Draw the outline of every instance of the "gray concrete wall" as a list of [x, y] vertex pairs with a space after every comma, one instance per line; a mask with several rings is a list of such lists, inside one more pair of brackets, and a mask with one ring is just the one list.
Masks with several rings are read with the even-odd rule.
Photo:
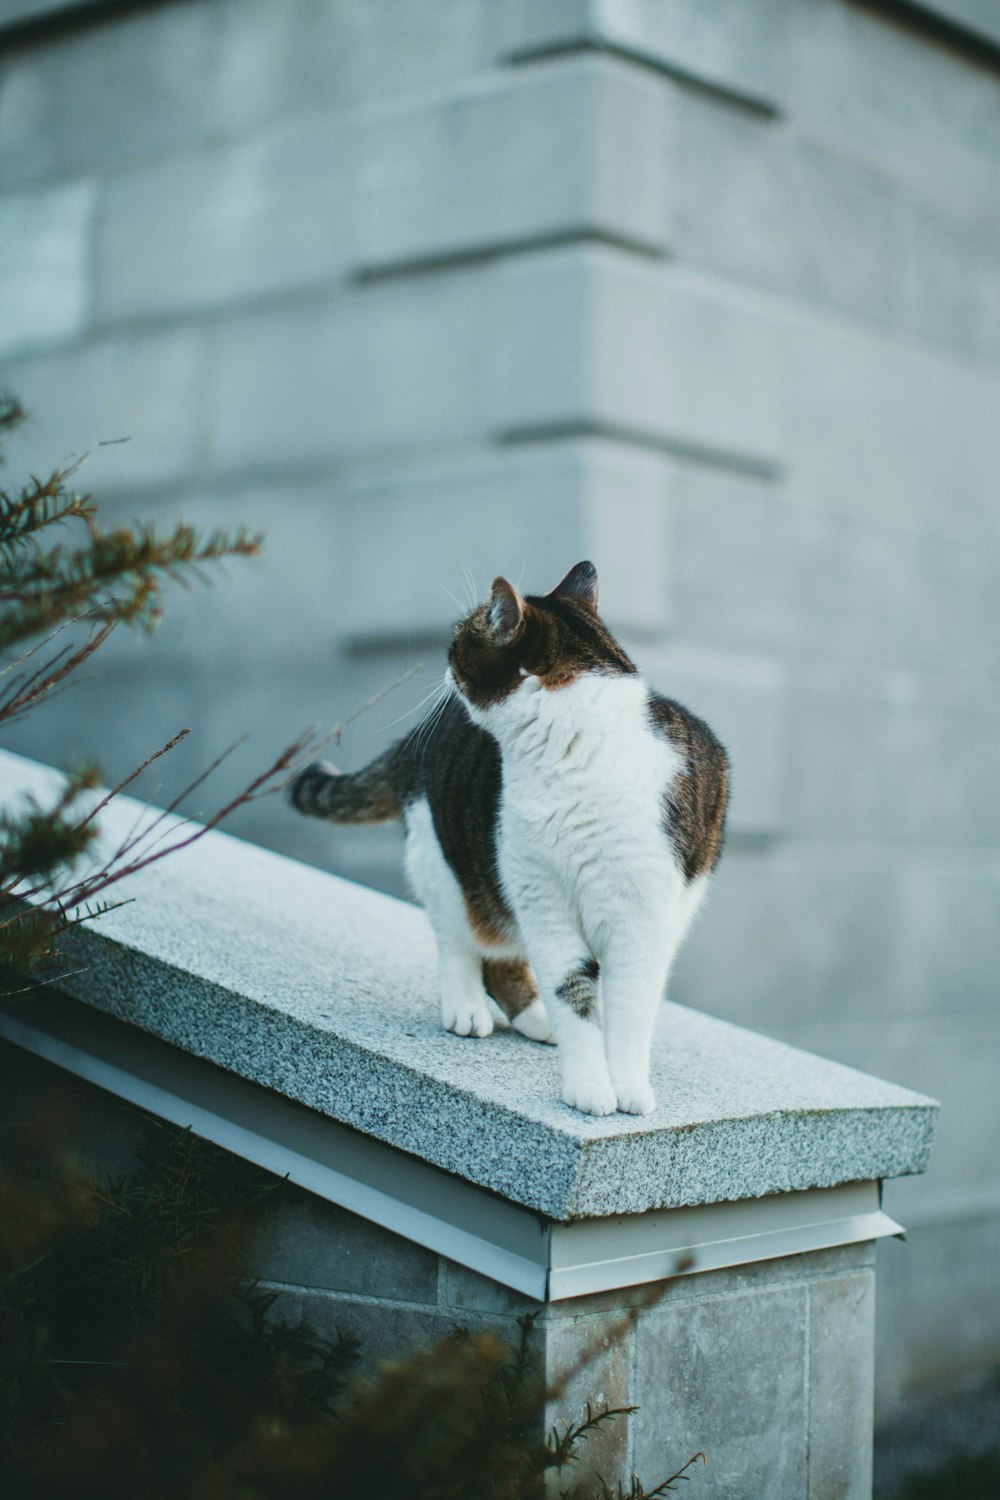
[[[945, 1106], [929, 1178], [895, 1187], [889, 1205], [914, 1229], [905, 1250], [890, 1247], [882, 1283], [880, 1395], [887, 1408], [918, 1387], [1000, 1359], [1000, 1172], [998, 1160], [1000, 805], [995, 786], [1000, 704], [1000, 56], [989, 50], [989, 17], [969, 46], [846, 0], [727, 0], [712, 7], [613, 0], [180, 0], [9, 33], [0, 55], [0, 336], [4, 378], [37, 414], [9, 457], [18, 470], [91, 447], [86, 477], [111, 514], [261, 525], [271, 536], [260, 564], [235, 566], [212, 593], [178, 598], [157, 641], [119, 641], [94, 683], [64, 696], [6, 738], [9, 746], [56, 762], [98, 753], [110, 777], [124, 773], [183, 723], [197, 731], [158, 776], [164, 797], [238, 736], [251, 738], [220, 776], [219, 797], [307, 722], [334, 723], [416, 660], [424, 674], [349, 730], [340, 760], [358, 765], [416, 719], [391, 725], [436, 684], [446, 626], [470, 571], [480, 591], [496, 570], [543, 589], [584, 554], [600, 564], [608, 613], [656, 684], [712, 719], [732, 750], [736, 773], [730, 846], [711, 902], [678, 967], [674, 997], [938, 1096]], [[267, 801], [246, 813], [232, 831], [389, 888], [399, 883], [395, 833], [328, 834]]]

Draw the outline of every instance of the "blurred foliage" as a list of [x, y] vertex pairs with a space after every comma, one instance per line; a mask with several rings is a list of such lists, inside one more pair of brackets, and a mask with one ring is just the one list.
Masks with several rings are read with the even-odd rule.
[[571, 1468], [589, 1432], [624, 1413], [607, 1408], [587, 1409], [576, 1424], [543, 1437], [547, 1391], [532, 1362], [529, 1317], [515, 1349], [490, 1334], [456, 1332], [361, 1381], [348, 1382], [357, 1351], [350, 1339], [325, 1340], [303, 1321], [288, 1322], [275, 1312], [275, 1294], [245, 1280], [245, 1247], [282, 1185], [186, 1133], [150, 1121], [135, 1171], [113, 1180], [75, 1159], [69, 1147], [73, 1124], [51, 1113], [0, 1131], [0, 1466], [6, 1500], [270, 1500], [470, 1500], [528, 1500], [539, 1495], [545, 1474], [562, 1476], [565, 1500], [646, 1500], [673, 1492], [693, 1470], [695, 1460], [654, 1488], [573, 1485]]
[[[154, 527], [135, 523], [109, 530], [101, 527], [93, 498], [70, 489], [83, 459], [0, 490], [0, 652], [12, 657], [0, 667], [0, 727], [25, 715], [65, 688], [120, 624], [149, 631], [160, 616], [165, 583], [205, 579], [210, 564], [258, 553], [262, 540], [245, 532], [200, 534], [182, 522], [161, 536]], [[98, 812], [188, 732], [185, 728], [104, 796], [98, 797], [99, 775], [92, 766], [71, 770], [61, 790], [44, 804], [31, 797], [0, 815], [0, 962], [14, 974], [28, 974], [54, 959], [59, 937], [71, 926], [110, 909], [104, 894], [118, 881], [196, 839], [243, 804], [278, 788], [314, 744], [309, 734], [287, 748], [269, 768], [208, 819], [206, 825], [179, 835], [180, 822], [169, 815], [206, 777], [201, 775], [168, 809], [111, 852], [98, 853]], [[0, 396], [0, 463], [3, 441], [26, 420], [19, 402]]]
[[997, 1500], [1000, 1495], [1000, 1448], [992, 1453], [957, 1456], [932, 1471], [912, 1477], [898, 1495], [898, 1500]]

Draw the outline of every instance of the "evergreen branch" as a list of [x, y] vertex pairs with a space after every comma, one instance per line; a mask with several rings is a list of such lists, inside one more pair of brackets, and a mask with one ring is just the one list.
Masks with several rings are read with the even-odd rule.
[[74, 864], [90, 849], [97, 832], [69, 814], [82, 793], [97, 788], [96, 771], [86, 769], [75, 773], [68, 778], [55, 804], [46, 810], [30, 795], [26, 798], [24, 808], [15, 815], [5, 812], [0, 815], [0, 893], [5, 894], [14, 886], [31, 877], [44, 876], [46, 882], [60, 868]]
[[18, 550], [34, 540], [37, 532], [71, 519], [79, 519], [90, 524], [97, 513], [90, 496], [69, 492], [65, 486], [85, 461], [80, 458], [63, 467], [58, 465], [44, 480], [32, 474], [26, 487], [16, 490], [0, 489], [0, 565], [9, 569], [15, 565]]
[[691, 1477], [688, 1472], [699, 1460], [707, 1467], [708, 1461], [706, 1454], [699, 1450], [678, 1470], [651, 1490], [645, 1490], [633, 1475], [633, 1492], [626, 1500], [656, 1500], [669, 1492], [674, 1492], [679, 1481], [689, 1482]]
[[5, 666], [0, 669], [0, 678], [5, 677], [43, 649], [67, 629], [88, 619], [89, 615], [85, 614], [65, 620], [54, 628], [49, 634], [15, 658]]
[[[108, 867], [116, 866], [135, 848], [150, 836], [152, 832], [174, 814], [179, 805], [195, 792], [233, 752], [243, 740], [239, 740], [226, 749], [163, 809], [159, 811], [145, 827], [141, 827], [147, 808], [142, 808], [129, 833], [106, 863]], [[182, 827], [191, 825], [195, 820], [189, 816], [180, 819], [162, 832], [149, 848], [171, 833], [176, 833]], [[182, 730], [166, 745], [149, 757], [145, 765], [150, 764], [173, 746], [190, 731]], [[145, 768], [140, 766], [139, 770], [131, 774], [121, 786], [129, 784]], [[109, 793], [102, 806], [106, 804], [115, 793]]]
[[74, 672], [99, 649], [115, 627], [115, 620], [107, 620], [93, 629], [88, 639], [75, 650], [67, 646], [28, 677], [20, 676], [15, 678], [0, 701], [0, 722], [16, 719], [48, 697]]
[[257, 555], [262, 539], [241, 529], [232, 535], [217, 529], [204, 538], [183, 522], [163, 538], [147, 525], [105, 532], [91, 524], [88, 546], [68, 549], [58, 545], [46, 552], [38, 548], [15, 559], [0, 554], [0, 649], [55, 626], [71, 616], [89, 613], [101, 621], [120, 621], [148, 629], [158, 617], [163, 580], [185, 583], [190, 575], [204, 579], [204, 565], [223, 561], [227, 557]]
[[133, 875], [166, 857], [196, 843], [239, 808], [257, 799], [268, 783], [287, 776], [292, 765], [300, 760], [306, 751], [312, 749], [312, 736], [305, 736], [284, 749], [267, 769], [255, 777], [233, 798], [191, 833], [162, 848], [142, 854], [114, 869], [113, 862], [96, 874], [66, 888], [59, 894], [68, 904], [75, 905], [91, 900], [120, 880]]
[[[26, 421], [26, 413], [20, 402], [11, 394], [3, 391], [0, 395], [0, 437], [15, 430]], [[3, 461], [1, 449], [0, 451], [0, 462]]]
[[175, 747], [175, 746], [191, 732], [186, 728], [179, 731], [161, 747], [148, 756], [144, 762], [104, 795], [84, 821], [85, 824], [92, 822], [109, 803], [112, 799], [120, 794], [131, 784], [152, 764]]
[[575, 1449], [582, 1439], [609, 1421], [632, 1414], [639, 1409], [633, 1405], [616, 1408], [606, 1405], [595, 1411], [590, 1401], [586, 1401], [584, 1418], [577, 1424], [566, 1424], [561, 1436], [557, 1427], [553, 1427], [546, 1446], [551, 1457], [545, 1466], [561, 1470], [576, 1459]]
[[[100, 913], [89, 911], [79, 914], [79, 907], [87, 908], [110, 887], [168, 856], [197, 842], [240, 807], [256, 799], [269, 782], [289, 776], [289, 768], [315, 749], [311, 734], [306, 734], [284, 749], [266, 770], [259, 774], [204, 823], [196, 825], [193, 831], [161, 848], [149, 847], [149, 834], [169, 816], [169, 810], [162, 812], [138, 835], [130, 835], [97, 870], [50, 891], [51, 878], [59, 868], [83, 857], [98, 834], [92, 819], [114, 794], [110, 792], [84, 820], [67, 821], [65, 814], [75, 797], [97, 784], [92, 773], [80, 773], [67, 784], [54, 808], [43, 810], [29, 797], [27, 814], [0, 818], [0, 911], [8, 903], [15, 908], [0, 921], [5, 947], [11, 942], [11, 926], [37, 924], [50, 940], [67, 928]], [[149, 765], [180, 739], [179, 735], [146, 761]], [[31, 873], [45, 877], [26, 889], [21, 883]], [[224, 756], [191, 784], [198, 786]], [[121, 784], [128, 785], [138, 771]], [[177, 827], [164, 831], [175, 835]]]

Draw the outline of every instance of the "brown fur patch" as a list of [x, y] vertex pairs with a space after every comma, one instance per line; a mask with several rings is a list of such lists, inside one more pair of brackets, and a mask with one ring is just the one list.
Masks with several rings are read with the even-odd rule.
[[483, 945], [501, 948], [508, 944], [510, 936], [510, 923], [501, 916], [499, 921], [496, 901], [486, 892], [481, 889], [474, 893], [463, 892], [467, 917], [471, 927], [476, 936]]
[[688, 879], [712, 872], [722, 851], [729, 790], [729, 763], [725, 750], [705, 723], [672, 700], [651, 693], [649, 703], [650, 722], [655, 731], [663, 734], [684, 758], [685, 766], [664, 794], [664, 826]]
[[482, 965], [483, 979], [486, 990], [511, 1021], [538, 998], [539, 990], [533, 973], [527, 962], [521, 959], [484, 959]]

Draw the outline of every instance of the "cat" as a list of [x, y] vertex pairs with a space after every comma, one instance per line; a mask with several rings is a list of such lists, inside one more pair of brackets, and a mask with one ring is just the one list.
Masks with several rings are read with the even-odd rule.
[[305, 768], [290, 785], [290, 801], [302, 813], [343, 823], [371, 823], [403, 818], [408, 876], [427, 911], [437, 939], [442, 1023], [459, 1036], [484, 1037], [494, 1029], [493, 1000], [516, 1030], [537, 1041], [558, 1041], [564, 1103], [588, 1115], [647, 1114], [655, 1108], [649, 1061], [654, 1024], [674, 956], [705, 894], [723, 844], [729, 775], [728, 755], [706, 724], [676, 703], [651, 691], [598, 614], [598, 577], [591, 562], [580, 562], [547, 595], [522, 597], [505, 578], [495, 578], [489, 598], [456, 624], [445, 676], [447, 699], [421, 726], [358, 773], [341, 775], [324, 761]]

